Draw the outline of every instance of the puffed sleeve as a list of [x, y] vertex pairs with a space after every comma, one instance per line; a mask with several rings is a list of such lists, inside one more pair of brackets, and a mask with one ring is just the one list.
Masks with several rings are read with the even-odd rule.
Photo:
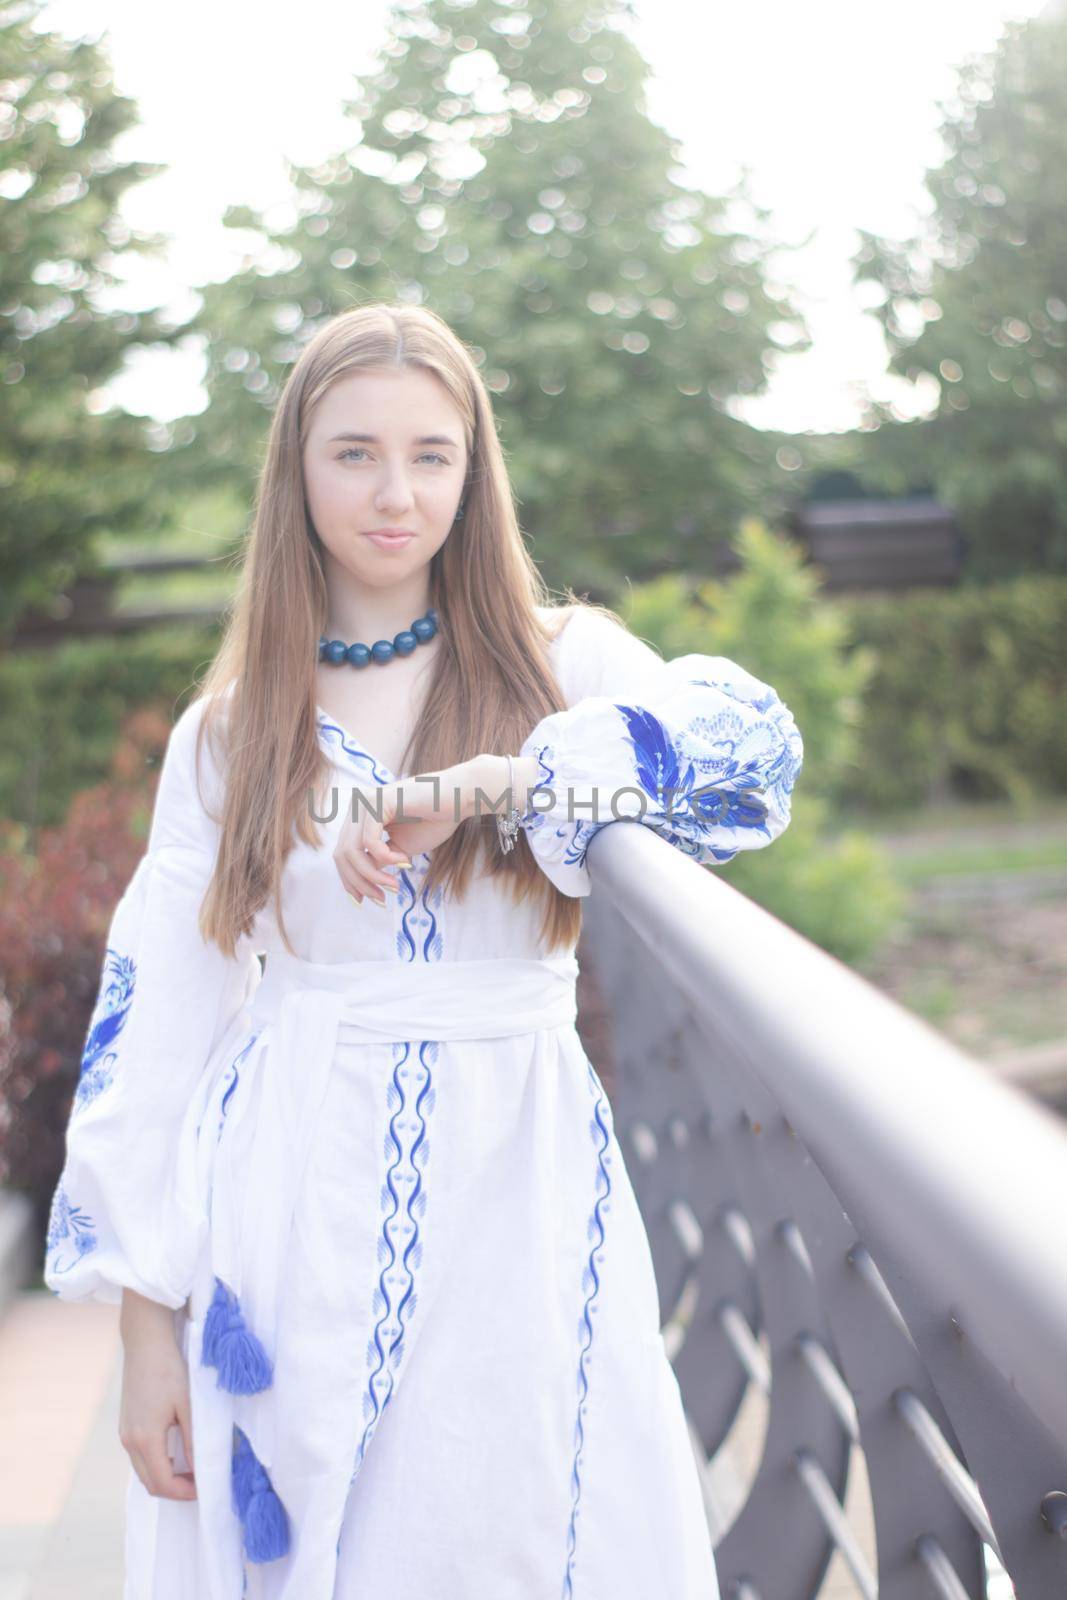
[[724, 864], [740, 851], [770, 844], [789, 824], [792, 788], [803, 761], [803, 743], [793, 717], [774, 689], [728, 658], [691, 653], [667, 661], [605, 613], [578, 606], [566, 624], [557, 645], [556, 673], [568, 708], [542, 717], [518, 752], [538, 759], [541, 785], [521, 822], [536, 860], [555, 886], [570, 897], [588, 896], [591, 885], [585, 859], [590, 840], [604, 825], [623, 820], [643, 822], [702, 865]]
[[195, 759], [196, 734], [205, 701], [191, 703], [171, 731], [157, 790], [148, 845], [112, 915], [96, 1001], [85, 1042], [79, 1079], [69, 1115], [64, 1166], [51, 1202], [44, 1268], [45, 1284], [62, 1299], [120, 1303], [124, 1286], [177, 1310], [186, 1302], [207, 1223], [192, 1176], [187, 1126], [197, 1085], [216, 1046], [239, 1018], [259, 976], [259, 964], [247, 938], [231, 959], [200, 935], [197, 916], [218, 853], [218, 825], [206, 812], [201, 793], [215, 810], [220, 781], [205, 737], [202, 761], [203, 787], [198, 789]]

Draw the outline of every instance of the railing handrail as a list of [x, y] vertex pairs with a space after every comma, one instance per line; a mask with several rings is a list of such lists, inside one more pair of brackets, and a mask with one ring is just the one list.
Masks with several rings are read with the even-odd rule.
[[971, 1058], [849, 968], [644, 826], [602, 827], [589, 844], [587, 862], [597, 895], [606, 895], [632, 932], [660, 960], [670, 951], [670, 976], [702, 1022], [729, 1037], [758, 1073], [823, 1173], [893, 1289], [893, 1269], [899, 1263], [929, 1306], [943, 1306], [960, 1336], [971, 1338], [1054, 1437], [1067, 1441], [1067, 1387], [1062, 1373], [1067, 1341], [1067, 1255], [1061, 1234], [1067, 1210], [1067, 1132], [1055, 1116]]

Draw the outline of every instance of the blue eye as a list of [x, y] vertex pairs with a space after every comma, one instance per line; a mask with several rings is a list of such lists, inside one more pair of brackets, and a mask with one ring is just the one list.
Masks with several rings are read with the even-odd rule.
[[[361, 447], [349, 447], [342, 451], [338, 458], [344, 460], [352, 457], [355, 455], [365, 455], [366, 451]], [[443, 464], [448, 465], [447, 459], [435, 452], [429, 452], [417, 458], [421, 460], [433, 459]]]

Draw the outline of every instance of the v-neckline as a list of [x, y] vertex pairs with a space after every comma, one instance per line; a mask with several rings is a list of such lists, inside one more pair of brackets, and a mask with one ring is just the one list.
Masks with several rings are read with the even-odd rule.
[[337, 729], [342, 736], [342, 748], [348, 756], [354, 754], [347, 746], [355, 746], [357, 752], [370, 761], [372, 768], [383, 773], [390, 783], [400, 781], [398, 777], [386, 763], [377, 756], [342, 723], [338, 717], [316, 702], [316, 709], [321, 732], [323, 720]]

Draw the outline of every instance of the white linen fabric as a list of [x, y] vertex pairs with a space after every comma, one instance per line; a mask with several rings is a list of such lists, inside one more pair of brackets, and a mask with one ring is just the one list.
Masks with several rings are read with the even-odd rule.
[[[719, 1600], [714, 1557], [678, 1386], [662, 1340], [653, 1262], [604, 1091], [574, 1029], [577, 956], [543, 948], [535, 907], [516, 904], [484, 875], [461, 902], [423, 889], [430, 854], [416, 855], [384, 907], [348, 898], [330, 855], [352, 784], [398, 779], [320, 707], [317, 724], [342, 800], [318, 850], [299, 842], [287, 860], [281, 892], [294, 957], [267, 909], [230, 959], [200, 937], [196, 920], [218, 847], [215, 810], [223, 781], [205, 744], [202, 803], [193, 753], [202, 704], [194, 702], [171, 731], [146, 851], [114, 913], [49, 1223], [44, 1281], [61, 1299], [118, 1301], [125, 1285], [170, 1307], [190, 1371], [196, 1501], [152, 1497], [129, 1469], [124, 1600], [358, 1600], [384, 1592], [394, 1600]], [[538, 756], [545, 785], [521, 823], [540, 866], [565, 894], [590, 892], [584, 852], [621, 788], [641, 790], [634, 816], [707, 865], [770, 842], [784, 829], [803, 747], [793, 719], [774, 691], [725, 659], [690, 654], [669, 663], [606, 617], [579, 607], [552, 644], [552, 661], [568, 709], [540, 719], [519, 752]]]

